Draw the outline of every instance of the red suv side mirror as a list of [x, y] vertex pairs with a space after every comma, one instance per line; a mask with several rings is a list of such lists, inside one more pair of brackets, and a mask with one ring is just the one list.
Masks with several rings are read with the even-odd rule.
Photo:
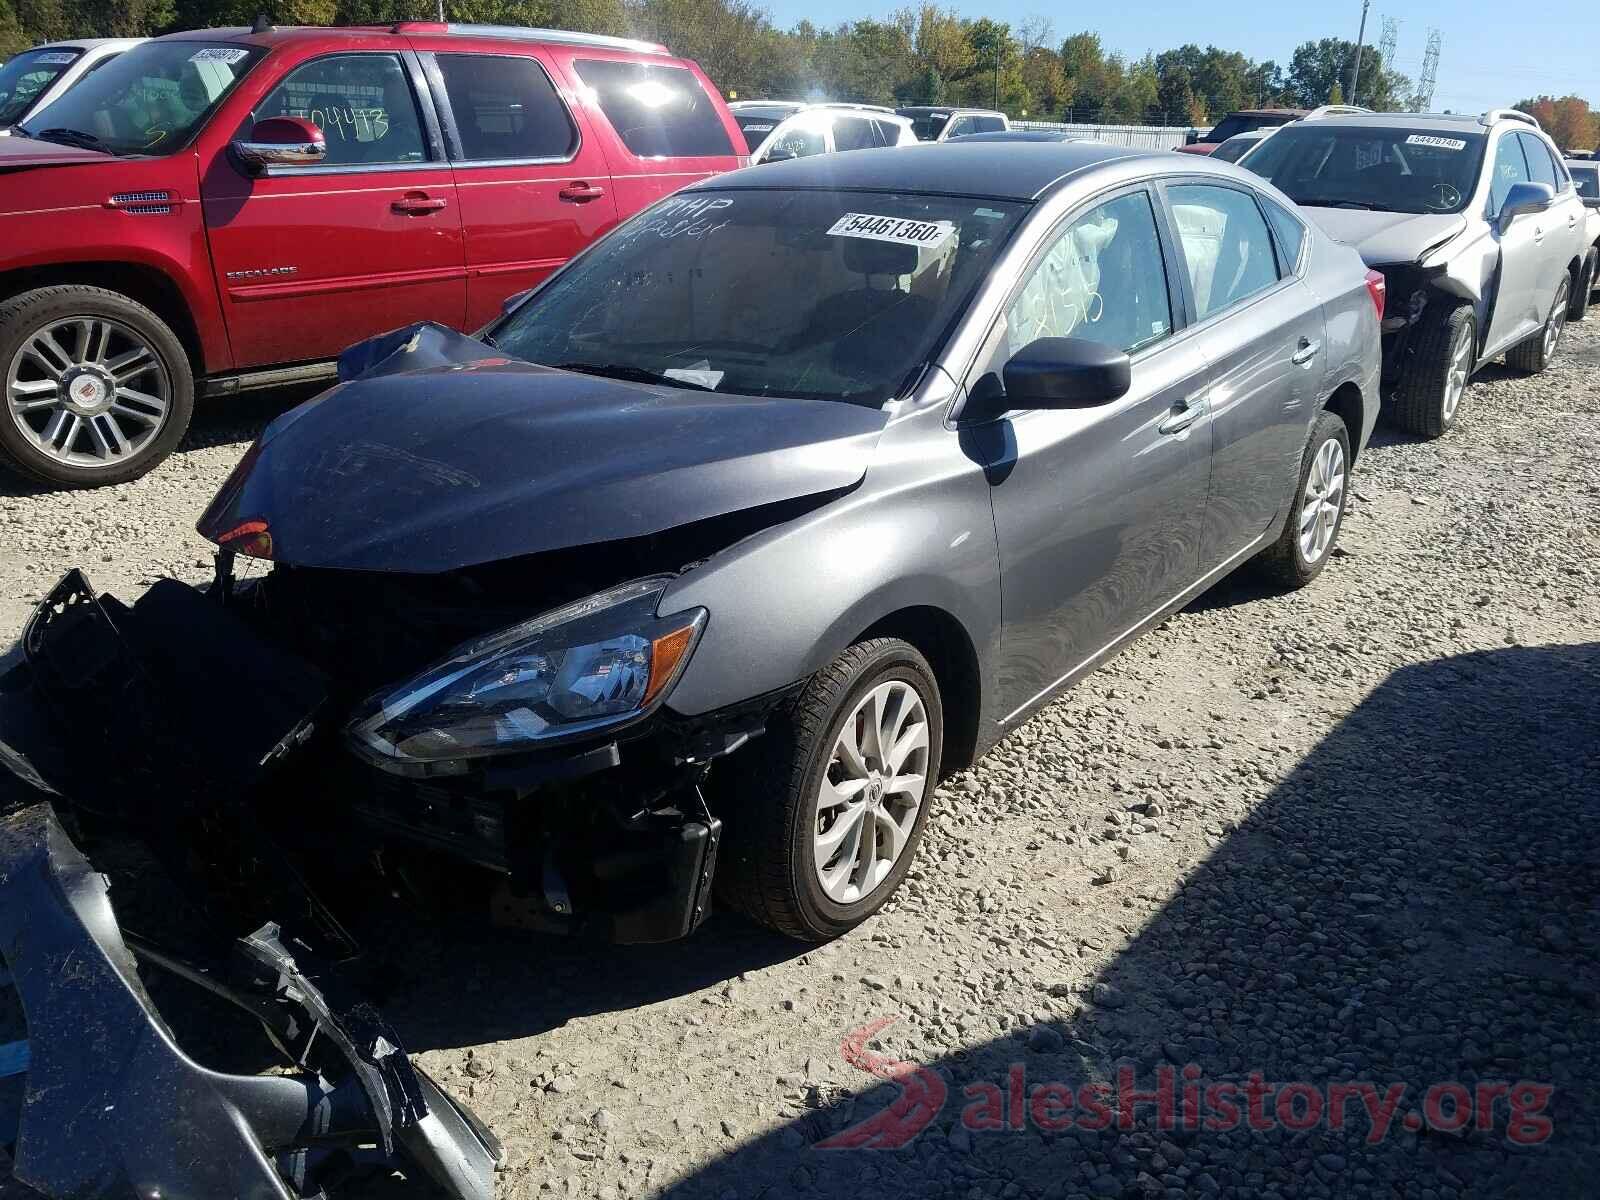
[[256, 173], [269, 166], [313, 165], [322, 161], [326, 154], [326, 141], [322, 130], [310, 120], [298, 117], [281, 116], [262, 119], [254, 124], [247, 139], [235, 140], [232, 144], [233, 151], [246, 168]]

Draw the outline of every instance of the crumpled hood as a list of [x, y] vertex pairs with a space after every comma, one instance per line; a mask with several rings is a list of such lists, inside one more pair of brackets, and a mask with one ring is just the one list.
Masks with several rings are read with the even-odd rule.
[[728, 513], [851, 487], [861, 480], [887, 413], [839, 402], [754, 398], [617, 382], [497, 357], [487, 345], [435, 325], [402, 330], [353, 348], [341, 364], [367, 370], [269, 424], [212, 502], [196, 528], [219, 545], [242, 527], [258, 547], [269, 537], [272, 560], [310, 567], [433, 573], [557, 549], [641, 536]]
[[1416, 262], [1425, 251], [1440, 244], [1466, 227], [1466, 220], [1461, 214], [1418, 214], [1315, 207], [1304, 207], [1304, 211], [1332, 238], [1357, 250], [1369, 266]]

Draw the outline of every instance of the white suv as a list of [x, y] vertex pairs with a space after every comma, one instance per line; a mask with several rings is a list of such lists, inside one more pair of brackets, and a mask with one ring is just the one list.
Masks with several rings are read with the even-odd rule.
[[1566, 321], [1587, 302], [1582, 273], [1588, 256], [1587, 213], [1556, 147], [1531, 116], [1512, 110], [1493, 110], [1480, 116], [1396, 114], [1327, 117], [1284, 127], [1249, 154], [1247, 166], [1290, 196], [1336, 239], [1350, 244], [1385, 278], [1387, 290], [1383, 340], [1385, 394], [1397, 423], [1415, 434], [1437, 438], [1455, 422], [1471, 375], [1482, 365], [1504, 353], [1509, 366], [1532, 373], [1543, 371], [1557, 350]]
[[46, 44], [16, 54], [0, 66], [0, 136], [9, 135], [13, 126], [20, 124], [64, 94], [82, 79], [145, 39], [112, 38], [108, 39], [84, 39]]

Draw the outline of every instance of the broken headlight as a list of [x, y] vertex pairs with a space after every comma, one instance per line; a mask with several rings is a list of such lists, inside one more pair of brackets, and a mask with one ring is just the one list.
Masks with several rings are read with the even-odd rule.
[[704, 608], [658, 618], [654, 610], [671, 577], [659, 576], [629, 582], [464, 645], [415, 679], [373, 699], [347, 728], [348, 743], [363, 757], [385, 769], [408, 775], [459, 773], [469, 759], [529, 751], [550, 743], [629, 722], [654, 708], [684, 666], [706, 620]]

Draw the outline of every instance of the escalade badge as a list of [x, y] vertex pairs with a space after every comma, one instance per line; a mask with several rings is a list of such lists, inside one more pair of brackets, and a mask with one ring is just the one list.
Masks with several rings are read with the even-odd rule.
[[241, 281], [293, 275], [298, 273], [298, 268], [294, 266], [277, 266], [273, 267], [258, 268], [230, 271], [226, 273], [226, 278], [231, 281]]

